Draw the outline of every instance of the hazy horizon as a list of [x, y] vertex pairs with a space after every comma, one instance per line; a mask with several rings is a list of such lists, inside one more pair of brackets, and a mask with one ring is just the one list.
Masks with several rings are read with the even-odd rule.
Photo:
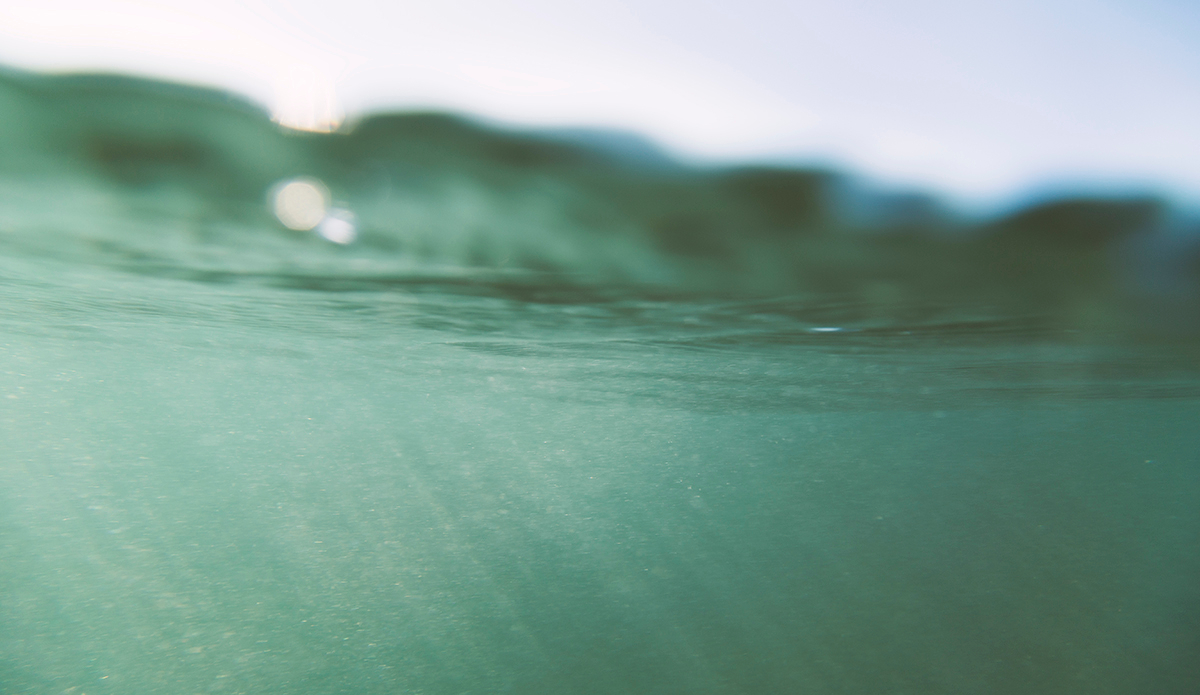
[[230, 90], [266, 107], [284, 124], [319, 128], [372, 112], [423, 109], [462, 113], [489, 122], [521, 127], [595, 127], [636, 132], [690, 162], [767, 161], [793, 163], [827, 162], [883, 183], [932, 189], [968, 202], [996, 203], [1036, 195], [1045, 188], [1158, 190], [1193, 203], [1200, 198], [1200, 142], [1191, 125], [1200, 115], [1200, 51], [1187, 42], [1190, 29], [1200, 25], [1200, 11], [1178, 2], [1067, 2], [960, 8], [927, 1], [901, 11], [881, 5], [848, 6], [819, 2], [798, 6], [761, 2], [740, 13], [712, 3], [682, 7], [669, 2], [554, 5], [536, 0], [383, 9], [276, 0], [214, 2], [201, 7], [175, 1], [152, 5], [116, 0], [85, 5], [56, 0], [0, 10], [0, 62], [25, 70], [115, 72]]

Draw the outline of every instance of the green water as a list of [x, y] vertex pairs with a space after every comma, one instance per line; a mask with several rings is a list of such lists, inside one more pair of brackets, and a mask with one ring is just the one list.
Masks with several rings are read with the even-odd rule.
[[[699, 337], [722, 328], [685, 322], [705, 306], [534, 305], [437, 293], [303, 292], [73, 273], [51, 266], [4, 283], [5, 335], [0, 347], [4, 464], [0, 471], [0, 679], [10, 693], [191, 693], [595, 692], [1188, 693], [1197, 685], [1200, 458], [1200, 383], [1171, 350], [1046, 340], [815, 334], [789, 341]], [[659, 328], [637, 320], [657, 311], [685, 319]]]
[[[452, 209], [465, 234], [450, 242], [404, 216], [388, 227], [397, 193], [361, 196], [362, 241], [344, 248], [270, 224], [257, 187], [242, 200], [177, 183], [195, 162], [166, 166], [164, 187], [129, 181], [43, 153], [0, 177], [0, 692], [5, 695], [610, 693], [1181, 694], [1200, 690], [1200, 341], [1129, 316], [1092, 261], [1037, 255], [1054, 273], [1001, 275], [982, 260], [934, 283], [916, 257], [930, 246], [896, 246], [909, 276], [878, 266], [875, 247], [813, 242], [832, 266], [860, 268], [847, 282], [779, 280], [730, 291], [745, 278], [695, 252], [655, 255], [637, 236], [586, 238], [552, 207], [504, 219], [480, 200], [496, 190], [484, 174], [465, 168]], [[486, 262], [525, 247], [550, 250], [525, 269]], [[600, 183], [538, 200], [607, 200]], [[1187, 324], [1177, 298], [1157, 308], [1170, 325]], [[966, 247], [960, 260], [996, 255]], [[613, 277], [659, 278], [651, 287]]]

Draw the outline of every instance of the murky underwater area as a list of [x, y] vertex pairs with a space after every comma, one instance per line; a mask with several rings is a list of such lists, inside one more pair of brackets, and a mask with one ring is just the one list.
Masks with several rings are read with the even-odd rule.
[[168, 278], [31, 256], [4, 258], [0, 278], [0, 688], [5, 694], [350, 693], [1194, 693], [1200, 686], [1200, 392], [1193, 343], [1025, 328], [1020, 321], [961, 321], [892, 327], [818, 325], [813, 297], [744, 302], [611, 296], [561, 301], [523, 299], [458, 281], [379, 286]]

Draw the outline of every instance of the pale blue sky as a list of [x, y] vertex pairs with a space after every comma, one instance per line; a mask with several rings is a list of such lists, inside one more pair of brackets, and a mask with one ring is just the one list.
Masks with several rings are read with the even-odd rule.
[[105, 69], [226, 87], [268, 105], [285, 123], [314, 125], [382, 108], [442, 107], [521, 124], [614, 126], [643, 132], [679, 154], [701, 160], [748, 158], [839, 163], [884, 181], [932, 186], [968, 199], [988, 200], [1056, 182], [1157, 186], [1200, 199], [1200, 3], [1167, 0], [1009, 0], [1005, 2], [881, 1], [643, 0], [639, 2], [543, 0], [449, 0], [437, 3], [292, 0], [208, 0], [202, 3], [142, 0], [43, 0], [0, 6], [0, 62], [31, 69]]

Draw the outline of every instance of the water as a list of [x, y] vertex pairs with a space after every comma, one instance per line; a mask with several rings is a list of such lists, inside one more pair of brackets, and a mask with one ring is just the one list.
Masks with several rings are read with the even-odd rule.
[[[0, 341], [0, 693], [110, 693], [1196, 693], [1200, 679], [1200, 372], [1185, 270], [1155, 265], [1168, 286], [1139, 284], [1137, 248], [1103, 235], [1025, 254], [994, 240], [1010, 224], [918, 216], [934, 240], [897, 231], [796, 240], [760, 230], [791, 224], [851, 224], [781, 205], [755, 216], [712, 196], [730, 187], [646, 156], [616, 165], [676, 192], [662, 203], [638, 199], [606, 168], [547, 175], [549, 164], [456, 153], [321, 155], [329, 140], [282, 135], [238, 105], [199, 115], [166, 137], [151, 116], [173, 93], [150, 90], [119, 150], [96, 149], [120, 120], [91, 107], [50, 121], [97, 84], [17, 76], [0, 85], [0, 106], [36, 116], [9, 128], [61, 130], [0, 166]], [[343, 245], [281, 228], [262, 199], [275, 180], [319, 175], [357, 220], [357, 240]], [[239, 157], [204, 139], [234, 132], [240, 117], [276, 158]], [[668, 224], [647, 236], [639, 221], [700, 199], [709, 211], [685, 233]], [[915, 219], [851, 196], [850, 211], [884, 209], [863, 226]], [[489, 147], [549, 144], [469, 130]], [[977, 225], [1002, 231], [939, 241], [946, 227]], [[702, 221], [720, 217], [749, 229], [733, 241]], [[414, 160], [441, 163], [435, 174], [401, 173]]]

